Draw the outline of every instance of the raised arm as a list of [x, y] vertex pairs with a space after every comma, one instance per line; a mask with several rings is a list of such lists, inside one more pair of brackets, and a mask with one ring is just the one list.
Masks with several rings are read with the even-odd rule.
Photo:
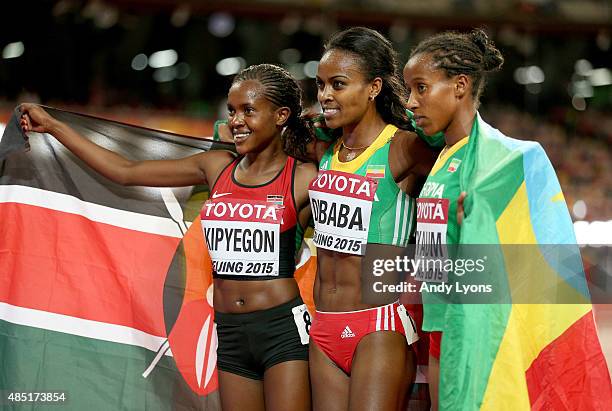
[[25, 133], [29, 131], [51, 134], [74, 154], [103, 176], [117, 183], [124, 185], [162, 186], [182, 186], [205, 183], [214, 180], [222, 168], [233, 159], [233, 154], [223, 151], [205, 152], [177, 160], [135, 161], [126, 158], [112, 151], [99, 146], [83, 137], [68, 125], [52, 117], [40, 106], [26, 103], [21, 105], [20, 109], [22, 114], [20, 124]]

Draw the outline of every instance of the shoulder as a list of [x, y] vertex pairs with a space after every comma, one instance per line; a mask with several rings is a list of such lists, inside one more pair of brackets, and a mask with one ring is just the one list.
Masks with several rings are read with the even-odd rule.
[[390, 144], [391, 150], [396, 149], [404, 153], [413, 153], [417, 158], [421, 154], [428, 153], [433, 151], [426, 143], [426, 142], [415, 133], [407, 130], [398, 129], [398, 130], [393, 137]]
[[296, 159], [296, 169], [295, 176], [296, 180], [299, 179], [307, 179], [309, 183], [309, 181], [317, 175], [318, 171], [316, 165], [310, 162], [303, 162]]
[[318, 170], [316, 166], [312, 163], [308, 162], [303, 162], [296, 160], [296, 165], [294, 179], [294, 185], [296, 193], [303, 192], [307, 192], [310, 182], [317, 176]]
[[236, 154], [230, 151], [224, 150], [212, 150], [193, 156], [196, 157], [199, 169], [207, 176], [207, 179], [210, 184], [214, 183], [225, 168], [237, 158]]
[[230, 151], [226, 150], [212, 150], [204, 152], [198, 155], [199, 160], [203, 161], [208, 164], [213, 165], [227, 164], [230, 163], [237, 158], [236, 154]]
[[392, 144], [404, 144], [419, 140], [419, 139], [416, 133], [407, 130], [399, 129], [398, 129], [392, 138]]
[[429, 147], [426, 142], [415, 133], [404, 130], [398, 130], [390, 143], [389, 158], [389, 164], [394, 176], [397, 181], [404, 179], [410, 173], [423, 176], [427, 176], [437, 156], [437, 151]]

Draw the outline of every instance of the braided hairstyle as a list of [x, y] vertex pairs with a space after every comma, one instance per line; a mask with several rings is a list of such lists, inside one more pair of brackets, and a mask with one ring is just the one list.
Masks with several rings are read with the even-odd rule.
[[290, 115], [285, 124], [281, 136], [283, 150], [288, 154], [301, 158], [306, 158], [306, 147], [314, 138], [314, 131], [311, 124], [302, 114], [302, 91], [299, 85], [289, 72], [278, 66], [271, 64], [260, 64], [250, 66], [242, 70], [234, 77], [232, 85], [247, 80], [257, 80], [263, 87], [263, 96], [270, 102], [278, 107], [289, 107]]
[[405, 109], [407, 102], [407, 92], [400, 73], [397, 55], [391, 43], [377, 31], [364, 27], [354, 27], [334, 34], [324, 47], [325, 52], [336, 49], [350, 52], [359, 58], [361, 69], [367, 81], [371, 81], [378, 77], [382, 78], [382, 87], [380, 93], [375, 99], [376, 107], [378, 112], [386, 123], [392, 124], [402, 129], [413, 130]]
[[424, 53], [430, 53], [436, 67], [444, 70], [448, 77], [464, 74], [470, 77], [473, 83], [472, 90], [472, 96], [478, 105], [478, 103], [486, 82], [486, 73], [497, 71], [503, 66], [504, 59], [500, 52], [482, 29], [476, 29], [469, 33], [445, 32], [433, 36], [419, 43], [411, 53], [410, 57]]

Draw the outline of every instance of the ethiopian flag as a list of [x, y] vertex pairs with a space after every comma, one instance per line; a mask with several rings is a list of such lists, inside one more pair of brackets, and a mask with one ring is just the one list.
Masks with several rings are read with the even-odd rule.
[[[442, 312], [443, 335], [440, 368], [439, 405], [442, 410], [612, 410], [612, 385], [596, 331], [588, 291], [571, 221], [557, 177], [544, 151], [538, 143], [510, 139], [483, 121], [478, 114], [470, 135], [466, 154], [458, 170], [461, 190], [467, 192], [465, 215], [460, 231], [460, 246], [478, 244], [494, 245], [497, 251], [496, 284], [512, 293], [512, 300], [486, 304], [448, 304]], [[552, 292], [568, 299], [546, 304], [533, 299], [529, 305], [516, 303], [517, 295], [528, 290], [517, 290], [517, 281], [525, 280], [525, 273], [543, 283], [554, 285]], [[575, 248], [575, 253], [560, 262], [545, 251], [547, 244]], [[529, 257], [512, 255], [509, 245], [529, 246]]]

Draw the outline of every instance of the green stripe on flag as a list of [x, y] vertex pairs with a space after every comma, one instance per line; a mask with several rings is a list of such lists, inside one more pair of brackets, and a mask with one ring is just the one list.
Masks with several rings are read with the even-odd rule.
[[[0, 354], [3, 364], [0, 373], [0, 390], [4, 394], [10, 392], [66, 392], [66, 402], [60, 406], [62, 410], [191, 410], [220, 409], [217, 394], [203, 398], [197, 397], [184, 382], [171, 357], [164, 355], [146, 380], [142, 374], [154, 359], [156, 353], [143, 348], [82, 337], [30, 327], [17, 325], [0, 320]], [[41, 403], [12, 403], [3, 398], [0, 409], [39, 409]]]
[[[460, 173], [461, 189], [471, 194], [471, 198], [466, 198], [466, 212], [475, 194], [493, 201], [487, 201], [488, 208], [485, 212], [490, 214], [494, 222], [501, 215], [519, 187], [524, 180], [523, 156], [520, 150], [513, 150], [504, 145], [501, 141], [496, 140], [485, 134], [487, 130], [482, 130], [478, 121], [475, 121], [470, 136], [469, 142]], [[497, 238], [493, 239], [485, 239], [475, 238], [475, 243], [485, 244], [498, 242]]]

